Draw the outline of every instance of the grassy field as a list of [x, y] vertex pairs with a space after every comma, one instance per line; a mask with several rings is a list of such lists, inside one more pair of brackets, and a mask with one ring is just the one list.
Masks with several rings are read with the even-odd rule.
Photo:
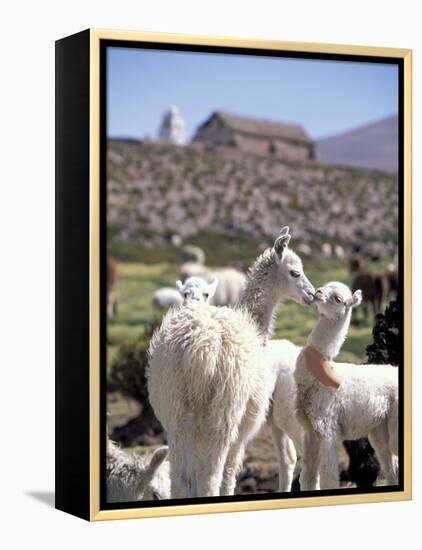
[[[118, 283], [116, 292], [118, 301], [118, 313], [115, 319], [108, 324], [108, 364], [112, 359], [119, 345], [135, 340], [146, 325], [159, 315], [152, 308], [152, 294], [156, 289], [166, 286], [174, 286], [175, 282], [179, 277], [179, 268], [176, 264], [161, 263], [157, 264], [127, 263], [119, 263], [118, 272]], [[291, 302], [287, 302], [280, 305], [274, 338], [286, 338], [301, 346], [304, 343], [316, 320], [316, 312], [314, 307], [303, 307]], [[365, 361], [365, 348], [371, 341], [371, 335], [372, 325], [362, 325], [356, 326], [351, 326], [349, 336], [344, 345], [340, 359], [361, 362]], [[350, 284], [350, 277], [345, 264], [333, 260], [324, 262], [323, 266], [315, 263], [305, 270], [314, 285], [318, 286], [330, 280], [337, 280]]]

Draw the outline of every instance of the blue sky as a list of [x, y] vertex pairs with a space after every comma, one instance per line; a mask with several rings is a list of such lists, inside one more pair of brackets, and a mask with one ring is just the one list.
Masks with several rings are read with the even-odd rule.
[[108, 48], [108, 135], [114, 137], [155, 138], [163, 115], [172, 104], [177, 105], [185, 118], [189, 138], [197, 127], [215, 110], [227, 111], [235, 114], [302, 124], [312, 139], [340, 133], [398, 112], [398, 71], [395, 65], [330, 61], [314, 61], [291, 59], [117, 48]]

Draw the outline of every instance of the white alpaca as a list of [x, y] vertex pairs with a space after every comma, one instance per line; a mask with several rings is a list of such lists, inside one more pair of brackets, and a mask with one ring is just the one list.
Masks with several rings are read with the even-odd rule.
[[181, 279], [183, 283], [189, 278], [196, 277], [200, 277], [210, 282], [218, 277], [219, 282], [217, 290], [211, 303], [217, 306], [233, 306], [238, 303], [246, 283], [246, 275], [243, 273], [233, 268], [219, 268], [211, 270], [210, 268], [198, 263], [189, 262], [181, 265]]
[[210, 274], [210, 269], [204, 265], [196, 262], [186, 262], [181, 265], [181, 274], [180, 276], [183, 283], [190, 277], [200, 277], [207, 278]]
[[[301, 476], [301, 486], [303, 490], [312, 490], [317, 488], [317, 472], [319, 467], [321, 489], [339, 487], [338, 456], [338, 442], [344, 439], [352, 440], [364, 437], [368, 437], [383, 468], [388, 484], [397, 484], [398, 464], [398, 368], [388, 365], [360, 365], [341, 363], [328, 364], [338, 353], [346, 337], [350, 323], [352, 308], [361, 303], [361, 293], [358, 289], [353, 295], [347, 286], [334, 281], [318, 289], [315, 295], [315, 300], [319, 313], [318, 321], [308, 338], [307, 345], [297, 359], [295, 374], [298, 396], [298, 414], [305, 429], [304, 465]], [[336, 391], [318, 381], [309, 360], [310, 354], [315, 353], [313, 347], [327, 359], [328, 376], [340, 378], [340, 386]]]
[[169, 287], [165, 287], [155, 291], [152, 299], [153, 305], [156, 309], [163, 310], [167, 309], [171, 307], [177, 307], [182, 305], [182, 298], [180, 293], [177, 289]]
[[201, 277], [191, 277], [186, 280], [184, 284], [179, 280], [176, 282], [176, 286], [182, 297], [184, 306], [192, 302], [202, 302], [209, 303], [216, 291], [218, 283], [218, 279], [216, 278], [209, 283]]
[[207, 279], [218, 278], [219, 282], [216, 292], [211, 302], [214, 306], [235, 306], [240, 300], [247, 281], [247, 278], [245, 274], [233, 268], [218, 268], [220, 269], [213, 270], [208, 277]]
[[108, 438], [107, 443], [107, 463], [106, 468], [107, 502], [127, 502], [139, 500], [154, 500], [170, 498], [170, 471], [169, 462], [165, 460], [168, 453], [168, 447], [160, 447], [148, 456], [134, 455], [126, 453]]
[[268, 421], [271, 428], [274, 446], [278, 462], [279, 478], [279, 492], [286, 492], [291, 490], [295, 468], [297, 460], [297, 455], [303, 453], [303, 443], [304, 431], [296, 413], [297, 390], [294, 375], [296, 361], [301, 351], [300, 347], [287, 340], [272, 340], [267, 343], [266, 348], [267, 359], [276, 373], [276, 382], [269, 414]]
[[167, 313], [160, 328], [153, 336], [150, 347], [150, 362], [148, 372], [148, 386], [151, 405], [167, 432], [171, 465], [171, 492], [173, 498], [192, 496], [210, 496], [234, 493], [237, 473], [242, 463], [245, 446], [263, 424], [274, 387], [276, 371], [267, 363], [264, 345], [271, 333], [275, 308], [281, 299], [291, 299], [302, 304], [312, 303], [314, 289], [304, 274], [301, 259], [288, 248], [290, 237], [288, 228], [284, 228], [271, 249], [267, 249], [257, 260], [249, 272], [247, 284], [240, 303], [236, 309], [217, 307], [203, 303], [192, 305]]
[[[276, 381], [276, 386], [273, 397], [273, 402], [269, 415], [269, 423], [271, 427], [275, 449], [279, 466], [279, 491], [283, 492], [290, 491], [297, 459], [297, 452], [301, 453], [303, 449], [303, 429], [296, 416], [296, 383], [294, 379], [294, 371], [297, 357], [302, 349], [287, 340], [272, 340], [267, 342], [264, 351], [266, 359], [273, 370]], [[217, 279], [209, 284], [203, 279], [198, 277], [191, 277], [185, 281], [184, 285], [178, 280], [176, 284], [184, 300], [183, 304], [186, 305], [192, 300], [209, 303], [213, 296], [218, 283]]]

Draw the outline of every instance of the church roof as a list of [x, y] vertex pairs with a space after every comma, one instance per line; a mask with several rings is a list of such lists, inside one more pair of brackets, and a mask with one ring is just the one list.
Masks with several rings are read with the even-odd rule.
[[252, 135], [259, 137], [287, 139], [300, 142], [311, 143], [312, 141], [302, 126], [295, 124], [289, 124], [261, 119], [250, 118], [219, 111], [215, 111], [211, 116], [202, 126], [206, 126], [212, 119], [216, 117], [223, 121], [226, 125], [236, 132]]

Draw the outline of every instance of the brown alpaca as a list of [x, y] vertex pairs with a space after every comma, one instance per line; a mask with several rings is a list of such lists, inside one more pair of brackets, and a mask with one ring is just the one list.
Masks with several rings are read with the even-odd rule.
[[384, 302], [388, 295], [390, 287], [388, 278], [385, 273], [371, 271], [365, 268], [364, 259], [360, 256], [354, 256], [350, 262], [350, 268], [354, 276], [352, 282], [352, 293], [361, 288], [362, 292], [362, 306], [365, 322], [368, 320], [368, 312], [370, 306], [375, 319], [376, 314], [380, 313]]
[[388, 281], [389, 287], [389, 291], [393, 293], [398, 291], [398, 287], [399, 281], [398, 271], [397, 267], [393, 264], [390, 264], [387, 269], [386, 273], [386, 277]]
[[117, 280], [117, 263], [115, 259], [110, 256], [107, 256], [107, 315], [109, 319], [114, 318], [117, 313], [117, 301], [114, 290], [116, 286]]

